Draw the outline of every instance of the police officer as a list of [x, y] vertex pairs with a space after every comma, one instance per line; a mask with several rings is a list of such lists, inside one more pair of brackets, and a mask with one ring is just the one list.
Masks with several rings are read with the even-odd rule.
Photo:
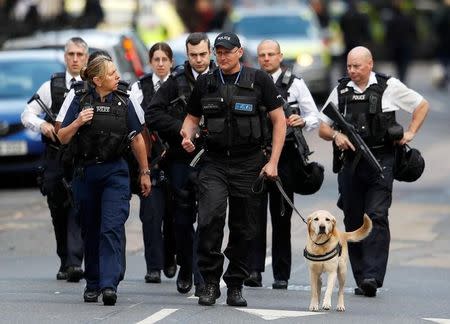
[[194, 283], [196, 287], [196, 294], [199, 294], [203, 281], [197, 269], [193, 249], [194, 244], [195, 200], [194, 188], [190, 179], [196, 176], [196, 170], [188, 165], [196, 153], [186, 153], [181, 146], [181, 139], [180, 132], [183, 120], [186, 115], [186, 105], [198, 76], [206, 73], [213, 67], [213, 63], [210, 59], [210, 41], [205, 33], [191, 33], [185, 41], [188, 60], [184, 64], [175, 68], [168, 79], [154, 96], [146, 111], [146, 121], [150, 128], [158, 132], [162, 139], [168, 142], [169, 150], [166, 157], [169, 182], [174, 195], [174, 213], [177, 262], [180, 266], [177, 281], [177, 290], [181, 293], [188, 293], [192, 286], [192, 275], [194, 271]]
[[353, 231], [363, 224], [363, 214], [367, 212], [373, 223], [371, 235], [361, 242], [348, 244], [349, 255], [355, 280], [358, 286], [355, 290], [355, 294], [376, 297], [377, 288], [382, 287], [387, 265], [390, 240], [388, 213], [392, 198], [394, 159], [394, 144], [389, 135], [392, 125], [396, 125], [395, 112], [400, 109], [412, 113], [412, 120], [398, 143], [402, 145], [411, 141], [416, 135], [426, 117], [429, 107], [428, 102], [416, 92], [408, 88], [396, 78], [373, 72], [373, 61], [371, 53], [366, 47], [358, 46], [350, 51], [347, 58], [347, 77], [340, 79], [338, 86], [333, 89], [325, 105], [332, 101], [348, 121], [353, 124], [383, 169], [383, 177], [379, 176], [370, 166], [366, 160], [362, 158], [355, 164], [355, 148], [345, 133], [339, 131], [327, 116], [321, 115], [322, 122], [319, 131], [319, 136], [328, 141], [333, 141], [337, 149], [344, 152], [343, 166], [338, 175], [338, 187], [340, 195], [338, 205], [343, 211], [346, 231]]
[[129, 214], [130, 187], [128, 165], [122, 156], [130, 144], [140, 168], [140, 176], [141, 195], [148, 196], [151, 187], [145, 143], [141, 134], [142, 127], [126, 91], [118, 91], [119, 76], [115, 66], [107, 56], [98, 56], [81, 70], [81, 77], [92, 85], [85, 94], [75, 96], [58, 133], [59, 140], [66, 145], [69, 141], [74, 153], [76, 166], [73, 183], [74, 194], [80, 213], [85, 251], [85, 270], [86, 286], [83, 297], [85, 302], [96, 302], [101, 291], [104, 305], [115, 305], [117, 297], [116, 292], [123, 268], [125, 222]]
[[[50, 80], [41, 85], [32, 101], [26, 107], [21, 117], [25, 127], [42, 133], [42, 139], [45, 144], [43, 181], [42, 190], [43, 194], [47, 196], [47, 201], [50, 211], [56, 239], [57, 251], [61, 264], [56, 276], [57, 280], [65, 280], [77, 282], [83, 277], [83, 271], [81, 267], [83, 255], [83, 249], [79, 225], [76, 220], [75, 211], [70, 202], [70, 195], [66, 184], [66, 188], [63, 181], [71, 179], [64, 179], [64, 168], [61, 162], [61, 155], [60, 145], [57, 139], [55, 131], [54, 118], [59, 111], [62, 103], [73, 82], [81, 79], [79, 75], [81, 68], [86, 64], [88, 57], [88, 47], [85, 41], [77, 36], [68, 40], [65, 46], [64, 58], [67, 70], [61, 73], [55, 73]], [[41, 105], [45, 105], [53, 115], [51, 116], [45, 112]], [[44, 114], [44, 118], [39, 117]]]
[[[290, 105], [300, 108], [301, 115], [295, 114], [286, 115], [287, 135], [278, 166], [278, 171], [288, 197], [293, 201], [294, 195], [293, 190], [284, 184], [297, 175], [293, 167], [295, 163], [300, 164], [302, 163], [293, 138], [292, 127], [300, 127], [304, 130], [311, 131], [319, 126], [318, 110], [308, 88], [303, 80], [294, 76], [289, 69], [280, 69], [283, 58], [279, 44], [273, 40], [264, 40], [259, 44], [257, 49], [258, 61], [261, 69], [270, 74], [279, 92]], [[290, 278], [291, 260], [291, 244], [290, 240], [292, 208], [286, 204], [283, 217], [281, 214], [282, 210], [282, 197], [276, 186], [269, 185], [268, 192], [270, 203], [270, 211], [272, 223], [272, 264], [274, 280], [272, 287], [276, 289], [286, 289]], [[249, 258], [250, 277], [243, 283], [247, 286], [262, 287], [261, 273], [265, 267], [266, 242], [267, 196], [263, 201], [261, 212], [261, 225], [257, 236], [251, 243]], [[285, 110], [285, 114], [290, 113]]]
[[[80, 96], [85, 94], [91, 86], [88, 81], [76, 81], [70, 90], [65, 97], [58, 114], [56, 118], [55, 126], [55, 130], [58, 132], [70, 106], [72, 103], [76, 95]], [[140, 122], [142, 125], [145, 123], [143, 110], [134, 94], [129, 91], [129, 83], [120, 79], [118, 87], [118, 90], [124, 92], [126, 91], [138, 117]], [[97, 50], [89, 54], [88, 64], [94, 59], [98, 56], [105, 56], [111, 60], [110, 54], [104, 50]], [[123, 264], [122, 262], [123, 267], [120, 277], [121, 281], [124, 277], [126, 269], [126, 237], [124, 232], [124, 237], [122, 238], [123, 244]], [[66, 155], [66, 160], [71, 159], [72, 157], [69, 151], [70, 155]], [[127, 157], [132, 153], [128, 151]]]
[[[286, 132], [286, 124], [282, 107], [282, 101], [270, 77], [265, 72], [244, 66], [239, 61], [243, 54], [243, 49], [237, 34], [226, 32], [218, 35], [214, 44], [214, 50], [219, 68], [199, 78], [194, 88], [187, 108], [188, 114], [184, 121], [181, 133], [183, 137], [182, 145], [189, 153], [195, 149], [194, 139], [196, 130], [202, 116], [208, 133], [206, 138], [207, 152], [199, 173], [198, 252], [198, 265], [205, 282], [205, 289], [198, 302], [202, 305], [213, 305], [220, 294], [219, 285], [224, 259], [221, 249], [228, 199], [229, 203], [228, 225], [230, 230], [228, 245], [224, 252], [229, 260], [229, 265], [223, 277], [228, 288], [227, 295], [227, 304], [233, 306], [246, 306], [247, 302], [242, 296], [243, 281], [248, 277], [247, 262], [249, 241], [254, 235], [254, 213], [260, 203], [259, 198], [252, 195], [251, 186], [260, 173], [265, 173], [268, 178], [277, 177], [277, 167]], [[261, 147], [263, 142], [262, 122], [267, 117], [261, 106], [265, 106], [273, 125], [272, 153], [267, 163]]]
[[[163, 184], [164, 178], [164, 173], [159, 166], [152, 166], [152, 179], [153, 183], [152, 194], [147, 197], [139, 196], [141, 201], [139, 215], [142, 222], [144, 245], [144, 252], [147, 269], [147, 273], [144, 280], [148, 283], [161, 283], [160, 271], [164, 268], [164, 272], [168, 278], [172, 278], [176, 272], [176, 266], [174, 253], [164, 253], [164, 251], [172, 250], [168, 247], [173, 239], [173, 227], [171, 226], [172, 220], [169, 215], [165, 215], [167, 190]], [[153, 72], [146, 74], [133, 84], [131, 88], [131, 94], [135, 96], [143, 107], [147, 107], [155, 93], [168, 78], [173, 64], [173, 54], [172, 50], [168, 44], [163, 42], [157, 42], [149, 49], [149, 63], [152, 68]], [[156, 158], [155, 154], [163, 154], [154, 150], [150, 156]], [[164, 236], [162, 229], [164, 219]], [[132, 179], [132, 183], [136, 182], [136, 179]], [[145, 128], [143, 132], [149, 132]]]

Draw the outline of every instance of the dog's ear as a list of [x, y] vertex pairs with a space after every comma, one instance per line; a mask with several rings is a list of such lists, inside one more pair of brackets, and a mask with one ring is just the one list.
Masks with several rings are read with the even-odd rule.
[[312, 220], [315, 215], [315, 213], [310, 214], [307, 218], [307, 220], [308, 226], [312, 221]]

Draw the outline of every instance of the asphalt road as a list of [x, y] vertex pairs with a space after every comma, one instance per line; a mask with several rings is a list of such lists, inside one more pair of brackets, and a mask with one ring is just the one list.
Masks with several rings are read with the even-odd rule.
[[[310, 289], [307, 268], [302, 253], [305, 242], [305, 227], [298, 217], [293, 216], [292, 225], [293, 265], [288, 291], [272, 290], [271, 250], [268, 251], [262, 288], [245, 288], [243, 293], [249, 303], [247, 308], [236, 308], [225, 305], [226, 288], [222, 287], [222, 296], [214, 307], [199, 306], [195, 297], [177, 294], [174, 279], [163, 278], [162, 284], [144, 284], [145, 270], [137, 198], [132, 199], [132, 212], [127, 223], [127, 271], [125, 279], [119, 286], [119, 299], [115, 307], [105, 307], [101, 304], [85, 304], [82, 300], [84, 282], [72, 283], [55, 281], [57, 262], [53, 232], [48, 210], [44, 199], [35, 188], [1, 188], [0, 194], [0, 323], [156, 323], [257, 323], [268, 321], [281, 323], [450, 323], [449, 291], [450, 287], [450, 164], [448, 160], [450, 129], [449, 93], [435, 90], [430, 84], [430, 64], [417, 64], [412, 69], [409, 85], [424, 95], [431, 102], [431, 112], [426, 123], [412, 145], [420, 149], [426, 160], [426, 168], [422, 177], [415, 184], [395, 183], [393, 204], [390, 211], [391, 249], [385, 284], [379, 291], [375, 299], [353, 295], [354, 282], [349, 268], [345, 293], [346, 313], [332, 311], [313, 313], [308, 311]], [[342, 214], [335, 205], [337, 193], [336, 176], [331, 173], [331, 161], [330, 144], [318, 139], [317, 133], [307, 135], [311, 147], [315, 152], [311, 158], [325, 165], [326, 171], [324, 184], [320, 192], [312, 196], [296, 196], [295, 203], [304, 216], [317, 209], [328, 209], [337, 216], [339, 226], [343, 229]], [[334, 308], [336, 303], [336, 290], [331, 301]], [[389, 72], [390, 66], [383, 66], [381, 70]], [[400, 120], [405, 121], [407, 116], [401, 115]], [[267, 236], [270, 243], [270, 229]]]

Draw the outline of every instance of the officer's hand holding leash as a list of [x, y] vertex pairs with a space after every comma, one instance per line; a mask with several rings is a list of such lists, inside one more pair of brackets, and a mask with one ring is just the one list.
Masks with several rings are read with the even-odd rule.
[[271, 180], [275, 180], [278, 176], [278, 170], [277, 163], [270, 160], [269, 161], [262, 169], [260, 173], [260, 175], [264, 174], [265, 176]]

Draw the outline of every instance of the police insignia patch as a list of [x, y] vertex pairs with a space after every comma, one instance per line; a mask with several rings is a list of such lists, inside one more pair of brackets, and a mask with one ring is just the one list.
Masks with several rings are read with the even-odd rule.
[[236, 103], [234, 109], [238, 111], [242, 111], [251, 112], [253, 110], [253, 106], [252, 104], [240, 103]]

